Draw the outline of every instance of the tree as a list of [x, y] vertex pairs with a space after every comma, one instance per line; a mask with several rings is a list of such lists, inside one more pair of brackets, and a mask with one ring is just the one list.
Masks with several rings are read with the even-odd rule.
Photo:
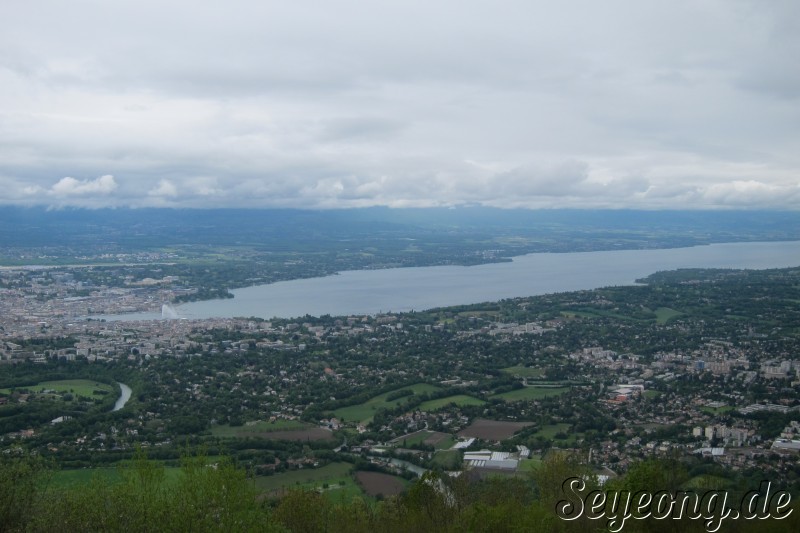
[[223, 458], [211, 465], [204, 454], [184, 455], [180, 474], [174, 481], [166, 482], [164, 467], [159, 463], [149, 459], [140, 449], [121, 472], [122, 482], [111, 484], [104, 478], [95, 478], [86, 486], [76, 490], [67, 490], [51, 498], [46, 505], [37, 505], [29, 529], [36, 531], [124, 531], [129, 532], [164, 531], [278, 531], [282, 529], [272, 520], [270, 513], [259, 505], [254, 487], [247, 479], [245, 471], [234, 467], [228, 459]]
[[46, 488], [52, 472], [40, 458], [27, 455], [23, 455], [23, 451], [11, 449], [11, 455], [0, 457], [0, 531], [10, 531], [24, 528], [34, 509], [38, 508], [46, 493]]
[[588, 466], [579, 462], [575, 455], [565, 451], [557, 450], [551, 450], [537, 470], [532, 472], [539, 501], [547, 508], [554, 509], [559, 502], [565, 500], [569, 493], [565, 491], [565, 483], [572, 479], [579, 479], [583, 481], [584, 487], [580, 492], [585, 494], [597, 487], [597, 479]]

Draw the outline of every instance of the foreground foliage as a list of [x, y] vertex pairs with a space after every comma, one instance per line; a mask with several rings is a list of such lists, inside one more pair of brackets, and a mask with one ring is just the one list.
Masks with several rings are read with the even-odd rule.
[[247, 479], [245, 471], [237, 468], [226, 458], [211, 464], [204, 455], [184, 456], [180, 476], [174, 481], [166, 482], [163, 467], [139, 452], [132, 461], [121, 469], [122, 482], [110, 484], [105, 478], [95, 477], [88, 485], [67, 490], [54, 490], [46, 483], [48, 472], [43, 463], [35, 458], [21, 457], [4, 459], [0, 465], [0, 498], [0, 531], [194, 531], [282, 531], [281, 527], [270, 519], [268, 511], [257, 501], [255, 488]]
[[[181, 475], [177, 480], [165, 481], [164, 468], [141, 453], [121, 469], [122, 481], [114, 484], [97, 477], [86, 486], [58, 491], [47, 485], [49, 467], [38, 458], [22, 455], [8, 456], [0, 460], [0, 531], [248, 531], [357, 532], [556, 531], [597, 531], [606, 529], [607, 521], [584, 518], [564, 522], [555, 514], [556, 504], [564, 497], [561, 488], [564, 479], [578, 475], [587, 481], [584, 494], [598, 486], [586, 468], [567, 455], [552, 454], [530, 478], [499, 477], [477, 480], [466, 473], [457, 479], [428, 472], [401, 496], [375, 502], [357, 496], [345, 503], [334, 503], [318, 491], [292, 490], [277, 501], [260, 498], [245, 472], [224, 458], [211, 463], [204, 454], [183, 456]], [[650, 460], [635, 466], [627, 477], [618, 480], [607, 490], [652, 490], [657, 485], [674, 491], [682, 476], [681, 467], [668, 461]], [[785, 520], [730, 521], [723, 525], [722, 531], [797, 531], [800, 526], [800, 511], [795, 503], [793, 513]], [[680, 531], [705, 531], [704, 521], [642, 520], [631, 519], [625, 526], [624, 531], [670, 531], [679, 526]]]

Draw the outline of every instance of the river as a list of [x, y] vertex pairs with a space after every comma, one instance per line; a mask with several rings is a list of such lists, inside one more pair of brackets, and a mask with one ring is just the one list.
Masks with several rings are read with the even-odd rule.
[[[175, 309], [180, 317], [190, 319], [244, 317], [254, 316], [263, 318], [332, 315], [357, 315], [430, 309], [436, 307], [470, 304], [510, 298], [632, 284], [638, 279], [658, 271], [686, 268], [737, 268], [760, 269], [800, 266], [800, 241], [784, 242], [755, 242], [718, 244], [674, 249], [630, 250], [566, 253], [538, 253], [516, 257], [510, 262], [468, 266], [444, 266], [348, 271], [333, 276], [287, 281], [232, 290], [234, 299], [193, 302], [179, 306]], [[95, 317], [113, 320], [143, 320], [161, 318], [160, 313], [135, 313], [127, 315], [110, 315]]]
[[120, 396], [117, 400], [112, 411], [117, 411], [123, 408], [131, 397], [132, 393], [132, 389], [125, 384], [118, 382], [121, 390]]

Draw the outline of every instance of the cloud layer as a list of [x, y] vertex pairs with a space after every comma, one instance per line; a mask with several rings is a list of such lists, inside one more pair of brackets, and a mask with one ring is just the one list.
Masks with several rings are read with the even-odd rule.
[[0, 21], [0, 203], [55, 206], [322, 207], [481, 204], [504, 207], [799, 208], [800, 199], [800, 85], [800, 3], [793, 1], [718, 0], [659, 2], [544, 2], [402, 1], [258, 2], [234, 0], [224, 2], [44, 0], [8, 4]]

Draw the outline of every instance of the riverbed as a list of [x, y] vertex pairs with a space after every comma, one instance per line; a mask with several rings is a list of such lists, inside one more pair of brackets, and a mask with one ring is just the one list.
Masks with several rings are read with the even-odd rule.
[[132, 393], [132, 389], [125, 384], [118, 382], [119, 387], [120, 385], [121, 392], [120, 396], [117, 400], [112, 411], [117, 411], [123, 408], [131, 397]]

